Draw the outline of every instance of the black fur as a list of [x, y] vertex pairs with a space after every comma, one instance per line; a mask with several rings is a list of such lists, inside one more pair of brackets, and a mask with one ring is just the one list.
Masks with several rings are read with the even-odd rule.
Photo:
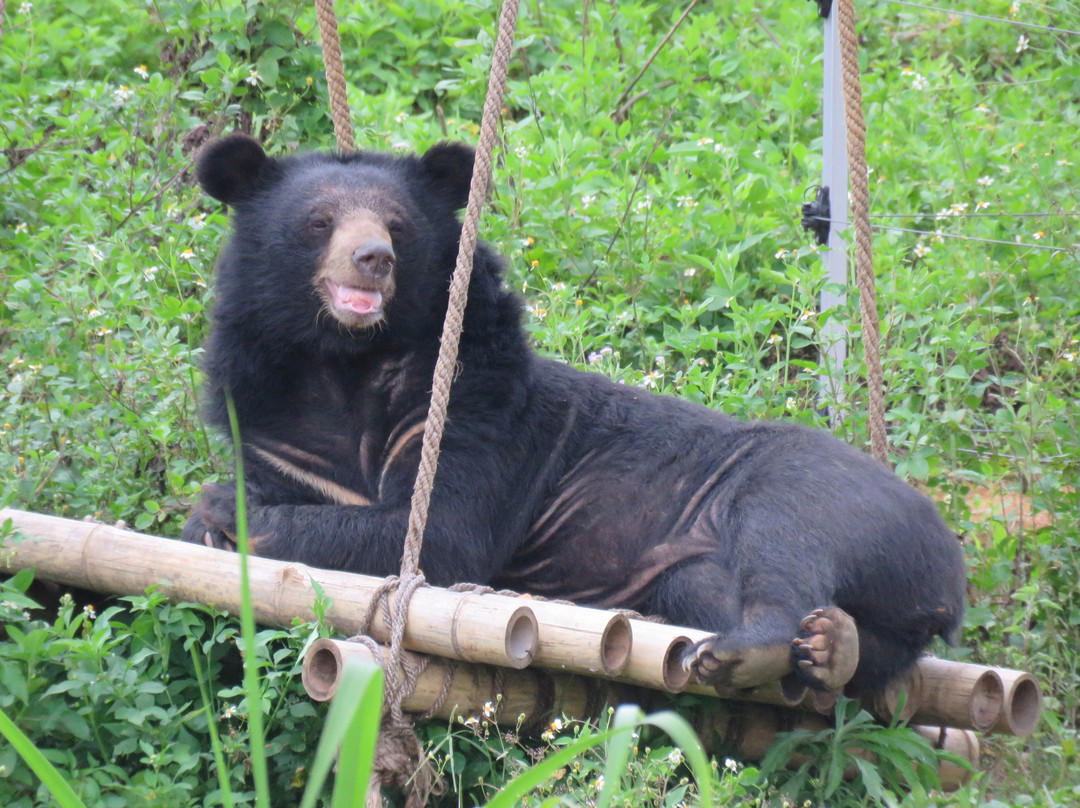
[[[790, 643], [810, 609], [836, 604], [857, 621], [862, 652], [852, 689], [870, 691], [909, 666], [933, 636], [952, 634], [963, 615], [964, 568], [960, 545], [930, 502], [872, 459], [822, 432], [782, 423], [746, 423], [674, 398], [654, 395], [535, 356], [519, 324], [520, 302], [501, 289], [501, 262], [484, 245], [478, 248], [461, 346], [421, 562], [431, 584], [484, 583], [609, 607], [630, 607], [719, 633], [722, 648]], [[443, 143], [421, 157], [307, 154], [271, 160], [250, 140], [232, 136], [209, 147], [199, 162], [198, 178], [209, 193], [235, 206], [234, 233], [219, 262], [213, 332], [207, 348], [209, 419], [227, 431], [224, 393], [232, 390], [243, 436], [250, 528], [258, 554], [325, 567], [385, 576], [398, 570], [434, 365], [460, 229], [455, 213], [465, 203], [472, 167], [471, 149]], [[312, 288], [329, 248], [304, 229], [313, 212], [328, 203], [335, 227], [348, 212], [362, 207], [393, 223], [394, 290], [377, 325], [346, 329]], [[235, 529], [235, 499], [230, 485], [208, 486], [184, 538], [222, 544]]]

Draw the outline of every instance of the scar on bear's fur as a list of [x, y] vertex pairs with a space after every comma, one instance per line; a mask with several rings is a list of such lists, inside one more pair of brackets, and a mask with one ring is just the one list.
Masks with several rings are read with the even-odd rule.
[[[698, 405], [634, 388], [536, 356], [520, 323], [522, 304], [504, 285], [502, 261], [487, 245], [478, 244], [420, 564], [431, 584], [479, 583], [600, 606], [631, 608], [713, 634], [685, 658], [700, 680], [722, 686], [736, 659], [749, 666], [764, 651], [787, 654], [793, 682], [828, 695], [855, 669], [845, 692], [873, 692], [912, 665], [928, 642], [955, 633], [964, 611], [964, 565], [961, 547], [932, 502], [874, 460], [826, 433], [785, 422], [743, 422]], [[233, 231], [218, 260], [211, 334], [205, 347], [207, 420], [228, 435], [227, 393], [231, 393], [240, 425], [250, 532], [260, 555], [372, 575], [397, 573], [438, 349], [473, 166], [473, 151], [463, 144], [439, 143], [420, 155], [306, 153], [272, 158], [252, 139], [234, 134], [207, 146], [198, 158], [197, 176], [206, 193], [231, 206]], [[231, 547], [236, 523], [234, 485], [208, 485], [184, 530], [184, 539]]]

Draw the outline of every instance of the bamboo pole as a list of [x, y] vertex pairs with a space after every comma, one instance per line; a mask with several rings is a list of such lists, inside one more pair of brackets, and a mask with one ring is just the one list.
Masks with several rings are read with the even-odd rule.
[[[240, 557], [237, 553], [141, 534], [105, 525], [5, 509], [0, 512], [0, 524], [10, 518], [25, 540], [5, 543], [0, 565], [10, 571], [35, 566], [39, 577], [104, 593], [137, 594], [156, 584], [169, 599], [203, 602], [237, 614], [240, 607]], [[409, 604], [404, 648], [463, 661], [482, 662], [520, 669], [531, 663], [538, 644], [538, 627], [532, 610], [518, 599], [492, 594], [457, 593], [434, 587], [420, 587]], [[332, 601], [325, 620], [339, 632], [352, 635], [363, 629], [358, 618], [367, 613], [385, 580], [379, 578], [311, 568], [304, 565], [254, 557], [248, 558], [252, 603], [258, 623], [288, 626], [298, 616], [311, 617], [315, 596], [314, 581]], [[389, 629], [379, 609], [368, 631], [379, 642], [389, 642]]]
[[[955, 754], [968, 762], [973, 768], [978, 766], [980, 759], [980, 744], [977, 736], [973, 730], [919, 725], [912, 725], [913, 730], [933, 743], [934, 747]], [[949, 761], [939, 761], [938, 766], [938, 775], [943, 791], [954, 791], [969, 782], [972, 776], [972, 771]]]
[[522, 600], [527, 601], [539, 624], [539, 643], [533, 664], [546, 668], [575, 671], [580, 673], [618, 675], [625, 670], [629, 661], [635, 637], [629, 620], [625, 614], [557, 602], [536, 600], [523, 595]]
[[[527, 725], [536, 720], [559, 715], [589, 717], [589, 690], [582, 679], [559, 673], [547, 674], [539, 671], [498, 669], [490, 666], [454, 662], [436, 657], [423, 657], [406, 651], [402, 660], [409, 666], [426, 665], [418, 676], [414, 690], [403, 700], [402, 709], [412, 713], [431, 713], [436, 717], [448, 719], [456, 715], [489, 719], [505, 726]], [[309, 696], [316, 701], [328, 701], [336, 693], [347, 661], [354, 657], [379, 665], [371, 650], [362, 644], [332, 639], [319, 639], [310, 646], [303, 661], [302, 681]], [[383, 657], [388, 658], [389, 649], [384, 647]]]
[[629, 682], [672, 693], [682, 692], [690, 681], [690, 672], [682, 666], [682, 654], [692, 643], [682, 630], [671, 626], [637, 619], [629, 620], [634, 639], [626, 666], [620, 677], [621, 681]]
[[[899, 717], [921, 724], [988, 731], [995, 727], [1002, 715], [1005, 695], [1001, 669], [967, 663], [944, 660], [931, 656], [923, 656], [906, 676], [890, 685], [874, 705], [880, 715], [886, 719], [893, 718], [900, 691], [907, 692], [907, 703]], [[1041, 704], [1041, 698], [1038, 707], [1027, 702], [1017, 707], [1021, 723], [1037, 722]], [[1029, 707], [1035, 707], [1034, 719], [1030, 714]], [[1029, 691], [1025, 686], [1021, 689], [1022, 695]]]
[[[595, 706], [606, 702], [603, 698], [588, 699], [590, 683], [580, 677], [555, 673], [546, 688], [533, 670], [496, 672], [488, 667], [428, 658], [427, 666], [417, 678], [416, 689], [403, 702], [405, 711], [427, 713], [446, 719], [458, 716], [485, 718], [504, 727], [523, 727], [554, 715], [585, 720], [595, 718]], [[734, 703], [713, 699], [697, 712], [694, 725], [708, 751], [731, 750], [742, 760], [761, 761], [780, 733], [802, 728], [816, 733], [831, 726], [827, 718], [812, 713], [762, 704]], [[341, 679], [346, 661], [353, 656], [378, 663], [371, 651], [357, 643], [323, 639], [312, 644], [304, 658], [302, 679], [309, 696], [320, 701], [332, 698]], [[943, 735], [937, 727], [919, 727], [915, 730], [948, 751], [955, 753], [974, 764], [978, 762], [978, 742], [973, 732], [948, 728]], [[650, 709], [658, 706], [648, 692], [616, 683], [603, 684], [606, 701], [645, 703]], [[942, 763], [938, 770], [943, 789], [954, 790], [969, 780], [972, 772], [954, 764]], [[406, 653], [406, 664], [418, 665], [421, 657]], [[806, 758], [798, 756], [791, 765], [800, 765]], [[447, 673], [453, 677], [447, 687]], [[847, 776], [855, 776], [853, 766]]]
[[1026, 736], [1032, 733], [1037, 725], [1041, 716], [1043, 701], [1040, 685], [1033, 675], [1025, 672], [1007, 669], [995, 668], [1002, 680], [1004, 689], [1004, 701], [1001, 715], [990, 731], [998, 733]]
[[[710, 633], [625, 618], [619, 615], [537, 600], [421, 587], [409, 605], [405, 649], [452, 659], [522, 669], [535, 659], [570, 672], [601, 675], [660, 690], [717, 695], [715, 688], [693, 683], [681, 663], [685, 649]], [[8, 519], [29, 538], [7, 542], [0, 550], [0, 569], [14, 570], [36, 566], [40, 578], [107, 593], [137, 594], [156, 584], [168, 598], [206, 603], [236, 613], [239, 609], [239, 555], [96, 524], [3, 508], [0, 523]], [[891, 719], [900, 688], [910, 693], [903, 717], [930, 725], [1026, 734], [1032, 732], [1041, 715], [1042, 697], [1037, 680], [1022, 672], [923, 657], [909, 678], [895, 685], [871, 708], [880, 716]], [[379, 595], [383, 579], [251, 557], [252, 598], [257, 620], [266, 625], [290, 625], [295, 617], [310, 617], [317, 584], [333, 602], [326, 614], [327, 623], [346, 636], [359, 632], [359, 619]], [[734, 662], [732, 684], [718, 694], [727, 699], [822, 710], [813, 695], [783, 689], [777, 680], [790, 669], [790, 649], [779, 647], [753, 650]], [[389, 640], [389, 629], [378, 609], [368, 633], [381, 643]], [[582, 639], [575, 639], [575, 620], [584, 627]], [[758, 682], [768, 672], [772, 681]]]

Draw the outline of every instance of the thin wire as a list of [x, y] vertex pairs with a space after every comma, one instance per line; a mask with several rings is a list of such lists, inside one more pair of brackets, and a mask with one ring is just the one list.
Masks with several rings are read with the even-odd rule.
[[1024, 218], [1063, 217], [1080, 216], [1080, 210], [1070, 212], [1045, 212], [1023, 213], [908, 213], [893, 213], [871, 214], [869, 218], [920, 218], [937, 219], [960, 218]]
[[1047, 26], [1015, 20], [953, 9], [949, 9], [909, 2], [905, 0], [882, 0], [890, 4], [910, 7], [939, 12], [946, 14], [1005, 23], [1013, 26], [1036, 29], [1056, 33], [1080, 36], [1080, 31]]
[[[1038, 249], [1067, 253], [1072, 252], [1067, 248], [1050, 245], [1041, 245], [1015, 241], [995, 240], [934, 231], [929, 231], [885, 225], [871, 224], [872, 229], [927, 235], [939, 238], [945, 238], [991, 244]], [[827, 221], [833, 224], [838, 224], [851, 227], [851, 222], [821, 217], [808, 217], [820, 221]]]

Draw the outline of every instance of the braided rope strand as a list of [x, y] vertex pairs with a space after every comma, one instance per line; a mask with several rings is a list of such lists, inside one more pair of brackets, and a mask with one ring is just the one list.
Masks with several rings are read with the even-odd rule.
[[448, 309], [434, 375], [432, 395], [423, 438], [420, 466], [416, 480], [402, 562], [402, 576], [417, 569], [445, 421], [450, 388], [455, 372], [464, 312], [478, 237], [479, 219], [483, 203], [487, 196], [491, 177], [491, 159], [513, 46], [519, 0], [505, 0], [500, 17], [486, 99], [483, 111], [468, 202], [463, 223], [457, 260], [451, 283]]
[[338, 147], [342, 153], [355, 151], [355, 136], [351, 121], [351, 114], [347, 99], [347, 91], [339, 36], [333, 0], [315, 0], [323, 53], [333, 124]]
[[835, 5], [840, 36], [842, 78], [845, 98], [845, 111], [851, 192], [851, 217], [855, 225], [856, 247], [856, 283], [859, 289], [863, 341], [869, 402], [869, 428], [872, 454], [881, 462], [888, 464], [888, 455], [884, 411], [883, 376], [880, 355], [880, 331], [873, 266], [871, 228], [869, 218], [869, 191], [865, 149], [866, 131], [862, 110], [862, 95], [858, 61], [858, 47], [853, 0], [839, 0]]

